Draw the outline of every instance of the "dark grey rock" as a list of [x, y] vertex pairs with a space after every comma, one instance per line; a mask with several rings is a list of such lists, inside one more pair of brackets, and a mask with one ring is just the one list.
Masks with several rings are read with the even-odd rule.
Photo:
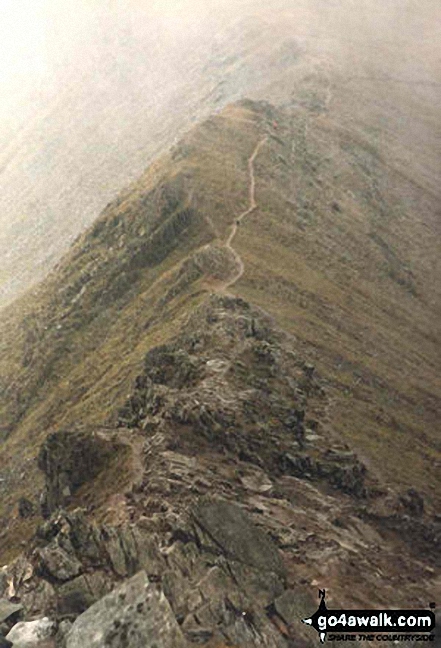
[[67, 503], [70, 498], [81, 485], [95, 478], [106, 465], [116, 450], [115, 446], [111, 441], [98, 434], [91, 434], [80, 431], [71, 432], [67, 431], [59, 431], [48, 436], [41, 448], [38, 459], [38, 466], [45, 474], [45, 490], [43, 494], [41, 505], [43, 517], [48, 517], [55, 511]]
[[57, 610], [60, 615], [79, 615], [91, 606], [99, 597], [95, 596], [85, 575], [82, 575], [61, 585], [57, 590], [57, 595], [58, 603]]
[[59, 546], [55, 541], [48, 546], [37, 551], [39, 562], [39, 572], [49, 577], [49, 579], [54, 579], [60, 581], [66, 581], [74, 578], [80, 574], [82, 570], [82, 565], [73, 552], [69, 552]]
[[66, 513], [63, 516], [67, 524], [69, 540], [78, 557], [92, 566], [97, 566], [101, 565], [103, 560], [102, 551], [102, 539], [100, 530], [96, 525], [89, 522], [86, 517], [83, 511], [78, 509], [72, 512]]
[[133, 534], [131, 529], [127, 527], [116, 528], [105, 526], [102, 530], [102, 535], [104, 542], [104, 546], [107, 552], [112, 568], [118, 576], [126, 577], [134, 575], [139, 568], [138, 557], [138, 548]]
[[12, 648], [13, 644], [3, 636], [1, 634], [0, 636], [0, 648]]
[[203, 529], [225, 555], [245, 564], [267, 572], [273, 572], [281, 576], [285, 576], [285, 568], [283, 562], [276, 546], [262, 530], [256, 527], [246, 512], [236, 505], [223, 500], [204, 500], [194, 509], [193, 516], [196, 524]]
[[400, 501], [406, 512], [414, 516], [418, 517], [422, 517], [424, 513], [424, 500], [421, 494], [414, 488], [410, 488], [405, 493], [400, 496]]
[[35, 506], [31, 501], [26, 498], [22, 497], [19, 501], [18, 508], [19, 516], [23, 518], [28, 518], [35, 515]]

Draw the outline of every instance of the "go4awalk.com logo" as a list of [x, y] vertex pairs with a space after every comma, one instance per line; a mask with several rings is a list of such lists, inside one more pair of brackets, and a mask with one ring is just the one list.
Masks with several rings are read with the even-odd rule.
[[342, 610], [331, 610], [327, 608], [325, 600], [325, 590], [319, 590], [320, 603], [319, 608], [311, 617], [303, 619], [303, 623], [309, 625], [319, 633], [322, 644], [329, 633], [328, 640], [337, 641], [347, 640], [356, 641], [372, 640], [403, 641], [433, 641], [435, 635], [431, 634], [435, 627], [435, 613], [430, 610], [354, 610], [350, 611]]

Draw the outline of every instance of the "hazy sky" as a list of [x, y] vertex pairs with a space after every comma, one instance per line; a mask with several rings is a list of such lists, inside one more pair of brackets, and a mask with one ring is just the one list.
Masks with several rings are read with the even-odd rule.
[[[122, 21], [128, 27], [132, 22], [134, 29], [138, 20], [146, 21], [152, 18], [156, 26], [160, 25], [176, 37], [186, 32], [192, 22], [202, 24], [206, 18], [232, 5], [228, 0], [219, 0], [215, 3], [210, 0], [0, 0], [0, 118], [13, 116], [18, 104], [24, 102], [24, 97], [29, 91], [46, 93], [59, 77], [64, 65], [76, 59], [83, 48], [86, 57], [96, 36], [100, 34], [102, 22], [110, 15], [117, 21], [118, 14], [124, 14]], [[353, 13], [352, 0], [322, 0], [322, 14], [341, 14], [340, 7], [346, 5], [350, 13], [365, 15], [365, 23], [371, 22], [374, 30], [378, 29], [380, 36], [389, 15], [395, 15], [396, 37], [406, 21], [408, 11], [415, 9], [413, 0], [384, 0], [380, 10], [370, 11], [371, 0], [356, 0], [360, 10]], [[432, 21], [429, 9], [433, 3], [422, 3], [420, 19], [414, 19], [415, 36], [421, 38], [422, 46], [426, 35], [422, 26], [430, 27]], [[304, 0], [288, 0], [284, 3], [287, 7], [304, 4]], [[248, 4], [247, 0], [236, 0], [238, 8]]]
[[0, 0], [0, 302], [45, 273], [73, 239], [127, 183], [139, 176], [146, 166], [194, 123], [242, 96], [278, 102], [290, 101], [311, 74], [325, 94], [332, 85], [332, 115], [337, 121], [389, 132], [389, 143], [412, 157], [414, 172], [419, 169], [421, 178], [439, 186], [439, 153], [437, 149], [441, 79], [441, 0], [215, 0]]
[[[129, 30], [131, 23], [135, 29], [138, 20], [154, 22], [157, 29], [162, 24], [164, 30], [172, 32], [176, 35], [185, 31], [191, 21], [197, 19], [201, 21], [211, 5], [211, 0], [20, 0], [0, 0], [0, 118], [15, 120], [30, 107], [26, 99], [31, 91], [36, 96], [53, 91], [62, 80], [63, 66], [72, 64], [81, 65], [81, 57], [93, 55], [94, 41], [103, 38], [102, 22], [111, 17], [113, 25], [118, 24], [118, 14], [124, 14], [121, 21]], [[113, 37], [109, 29], [108, 39]]]

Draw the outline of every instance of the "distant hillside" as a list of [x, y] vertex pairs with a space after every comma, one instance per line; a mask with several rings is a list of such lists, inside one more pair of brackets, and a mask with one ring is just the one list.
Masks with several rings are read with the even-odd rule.
[[[94, 3], [50, 0], [42, 4], [52, 7], [57, 19], [53, 24], [48, 13], [44, 43], [46, 74], [41, 78], [27, 72], [23, 84], [29, 91], [18, 99], [3, 80], [0, 93], [0, 308], [41, 280], [123, 186], [136, 179], [146, 167], [193, 126], [230, 103], [248, 97], [286, 107], [298, 106], [313, 112], [325, 111], [350, 135], [368, 139], [385, 163], [393, 165], [416, 183], [439, 197], [440, 121], [441, 90], [438, 0], [403, 0], [396, 2], [381, 0], [269, 0], [263, 3], [252, 0], [181, 0], [170, 5], [163, 2]], [[3, 119], [3, 106], [9, 107]]]
[[32, 533], [33, 521], [12, 516], [20, 495], [35, 499], [42, 484], [36, 461], [41, 442], [51, 430], [118, 426], [117, 413], [125, 404], [148, 351], [178, 335], [190, 315], [213, 294], [238, 296], [267, 313], [290, 336], [292, 348], [317, 369], [328, 397], [320, 416], [321, 434], [337, 434], [382, 483], [398, 489], [414, 487], [423, 494], [429, 514], [439, 504], [440, 446], [435, 432], [441, 395], [437, 374], [437, 253], [436, 220], [438, 205], [436, 195], [384, 159], [375, 138], [346, 131], [323, 110], [298, 105], [281, 109], [264, 102], [245, 100], [230, 106], [197, 126], [104, 209], [99, 218], [77, 241], [40, 287], [6, 309], [0, 328], [0, 406], [3, 443], [0, 459], [1, 514], [5, 524], [2, 540], [3, 561], [16, 551], [18, 540]]

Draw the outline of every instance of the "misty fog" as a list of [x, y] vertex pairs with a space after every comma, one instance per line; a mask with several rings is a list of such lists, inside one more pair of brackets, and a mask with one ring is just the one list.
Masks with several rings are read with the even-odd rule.
[[376, 134], [383, 156], [431, 192], [439, 192], [441, 77], [441, 11], [437, 0], [268, 0], [264, 4], [256, 0], [174, 0], [150, 2], [146, 0], [2, 0], [1, 7], [2, 52], [0, 74], [0, 305], [7, 303], [49, 270], [75, 237], [126, 184], [137, 177], [151, 161], [197, 121], [237, 99], [247, 97], [293, 105], [311, 81], [325, 95], [330, 117], [342, 127]]

